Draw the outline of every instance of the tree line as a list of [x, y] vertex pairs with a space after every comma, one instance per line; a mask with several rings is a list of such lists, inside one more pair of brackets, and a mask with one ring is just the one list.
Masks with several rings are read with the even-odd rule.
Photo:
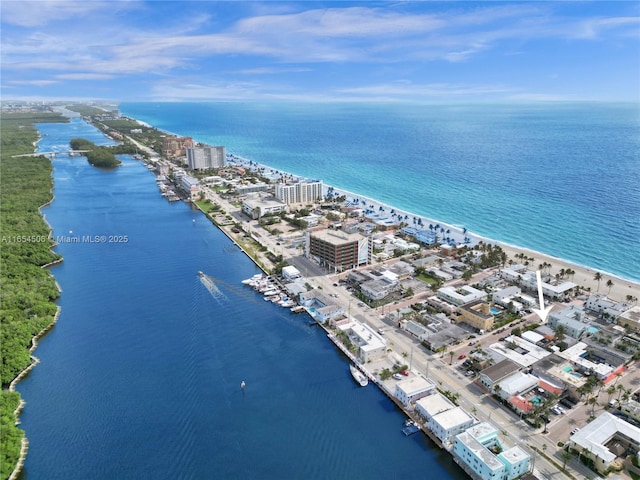
[[99, 146], [88, 140], [81, 138], [75, 138], [70, 141], [71, 150], [88, 150], [85, 155], [89, 163], [94, 166], [104, 168], [111, 168], [119, 166], [122, 163], [116, 158], [114, 153], [110, 147]]
[[20, 401], [20, 393], [7, 391], [8, 384], [31, 363], [29, 349], [32, 344], [32, 338], [53, 322], [59, 293], [52, 275], [41, 267], [61, 258], [50, 250], [54, 242], [48, 237], [49, 229], [40, 215], [39, 207], [52, 199], [52, 164], [46, 157], [12, 157], [19, 154], [32, 153], [38, 136], [33, 124], [45, 122], [66, 122], [66, 118], [56, 114], [39, 113], [35, 114], [3, 114], [1, 118], [0, 143], [2, 147], [0, 166], [0, 177], [2, 181], [0, 192], [0, 283], [3, 297], [0, 306], [0, 333], [1, 353], [0, 378], [3, 385], [0, 406], [0, 478], [7, 478], [17, 463], [24, 431], [17, 427], [14, 413]]

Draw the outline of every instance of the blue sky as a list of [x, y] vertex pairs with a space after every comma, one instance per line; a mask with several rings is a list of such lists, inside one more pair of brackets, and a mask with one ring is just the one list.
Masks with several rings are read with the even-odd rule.
[[2, 0], [1, 5], [1, 94], [3, 99], [91, 99], [125, 101], [235, 100], [384, 101], [483, 101], [640, 100], [640, 1], [605, 2], [551, 1], [525, 2], [403, 2], [310, 2], [116, 1]]

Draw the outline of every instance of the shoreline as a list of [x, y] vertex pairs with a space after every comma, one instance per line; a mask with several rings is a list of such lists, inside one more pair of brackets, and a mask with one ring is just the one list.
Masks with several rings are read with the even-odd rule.
[[[450, 235], [457, 241], [462, 242], [465, 236], [470, 237], [473, 243], [483, 242], [502, 247], [508, 256], [513, 258], [515, 254], [523, 253], [530, 257], [535, 258], [535, 262], [529, 267], [535, 271], [539, 263], [546, 262], [552, 265], [551, 272], [556, 272], [560, 270], [569, 268], [576, 271], [573, 282], [591, 289], [591, 293], [602, 293], [608, 296], [606, 283], [608, 279], [614, 282], [610, 292], [610, 296], [617, 296], [619, 300], [624, 301], [627, 294], [633, 294], [628, 292], [635, 292], [637, 297], [640, 292], [640, 279], [636, 280], [559, 257], [547, 253], [497, 240], [468, 231], [463, 234], [463, 228], [411, 212], [406, 210], [402, 210], [373, 198], [356, 193], [349, 190], [334, 187], [323, 182], [323, 193], [330, 188], [339, 195], [344, 195], [349, 199], [358, 199], [363, 200], [375, 210], [381, 207], [388, 211], [394, 210], [398, 214], [406, 215], [410, 218], [414, 218], [423, 220], [423, 228], [428, 229], [428, 224], [437, 224], [451, 231]], [[249, 166], [253, 169], [270, 169], [295, 179], [303, 179], [307, 177], [276, 169], [268, 165], [253, 163]], [[234, 155], [237, 164], [248, 167], [250, 160]], [[604, 287], [604, 291], [598, 291], [598, 282], [593, 278], [596, 273], [601, 273], [600, 288]]]

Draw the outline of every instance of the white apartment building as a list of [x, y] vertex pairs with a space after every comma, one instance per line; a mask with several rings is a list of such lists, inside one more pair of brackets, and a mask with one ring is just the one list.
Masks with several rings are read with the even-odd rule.
[[[472, 427], [456, 436], [453, 450], [454, 460], [473, 478], [480, 478], [488, 480], [512, 480], [526, 474], [530, 469], [530, 455], [517, 446], [505, 449], [498, 437], [498, 430], [491, 424], [484, 422]], [[500, 451], [497, 455], [494, 451]]]
[[422, 398], [432, 394], [436, 391], [435, 385], [428, 379], [418, 376], [414, 376], [402, 381], [400, 381], [396, 384], [395, 397], [402, 402], [405, 407], [410, 407], [412, 403]]
[[313, 181], [311, 182], [299, 182], [291, 184], [282, 183], [275, 185], [275, 195], [277, 199], [287, 204], [308, 203], [314, 203], [323, 199], [323, 185], [322, 181]]
[[446, 301], [455, 305], [460, 306], [473, 301], [486, 299], [487, 293], [466, 285], [458, 288], [450, 286], [440, 288], [437, 292], [438, 297]]
[[190, 170], [200, 170], [215, 169], [224, 167], [226, 155], [224, 146], [205, 146], [201, 147], [187, 147], [186, 150], [187, 163]]
[[627, 451], [635, 452], [636, 457], [640, 456], [640, 428], [634, 426], [624, 420], [609, 413], [605, 412], [570, 437], [569, 442], [570, 447], [593, 459], [595, 468], [600, 472], [605, 472], [619, 456], [624, 457]]
[[387, 344], [386, 340], [375, 331], [368, 325], [355, 321], [350, 322], [337, 327], [347, 334], [350, 340], [358, 349], [358, 358], [363, 363], [378, 360], [386, 357], [386, 348]]
[[442, 443], [449, 450], [451, 447], [455, 436], [465, 431], [475, 423], [475, 419], [460, 407], [456, 407], [437, 414], [430, 419], [426, 426]]
[[596, 313], [605, 314], [615, 319], [627, 310], [631, 308], [630, 304], [623, 302], [616, 302], [601, 294], [590, 295], [585, 304], [585, 308]]
[[258, 197], [253, 198], [248, 198], [243, 200], [242, 211], [252, 219], [258, 219], [267, 214], [273, 214], [288, 211], [288, 206], [283, 203], [271, 200], [261, 199]]
[[182, 175], [180, 178], [180, 185], [183, 190], [187, 193], [189, 193], [191, 200], [196, 199], [199, 195], [201, 190], [198, 179], [195, 178], [188, 175]]

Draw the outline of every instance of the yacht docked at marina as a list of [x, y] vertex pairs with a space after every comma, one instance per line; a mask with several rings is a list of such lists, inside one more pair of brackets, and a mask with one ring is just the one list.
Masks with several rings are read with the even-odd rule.
[[351, 374], [358, 384], [363, 387], [368, 385], [368, 380], [364, 373], [359, 370], [355, 365], [351, 364], [350, 366], [350, 370]]

